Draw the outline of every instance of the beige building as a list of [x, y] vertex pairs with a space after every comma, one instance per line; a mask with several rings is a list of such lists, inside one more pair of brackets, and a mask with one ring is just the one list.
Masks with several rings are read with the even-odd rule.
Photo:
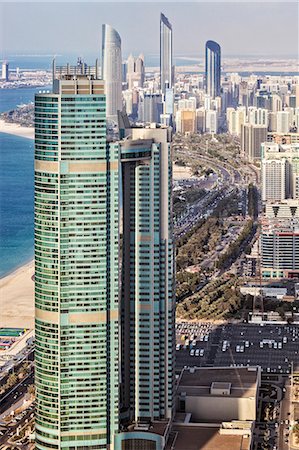
[[246, 367], [242, 368], [192, 368], [183, 370], [179, 382], [177, 394], [177, 410], [191, 415], [191, 422], [208, 422], [217, 423], [225, 421], [254, 421], [256, 418], [257, 405], [261, 374], [259, 367]]

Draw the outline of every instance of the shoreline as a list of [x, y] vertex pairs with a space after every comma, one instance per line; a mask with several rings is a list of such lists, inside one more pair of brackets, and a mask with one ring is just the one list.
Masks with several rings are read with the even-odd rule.
[[9, 274], [0, 279], [0, 308], [1, 312], [0, 317], [0, 327], [23, 327], [33, 329], [34, 327], [34, 281], [31, 279], [34, 274], [34, 260], [31, 261], [21, 266]]
[[10, 134], [13, 135], [33, 140], [34, 138], [34, 128], [32, 127], [25, 127], [15, 123], [8, 123], [6, 122], [2, 119], [0, 119], [0, 133]]

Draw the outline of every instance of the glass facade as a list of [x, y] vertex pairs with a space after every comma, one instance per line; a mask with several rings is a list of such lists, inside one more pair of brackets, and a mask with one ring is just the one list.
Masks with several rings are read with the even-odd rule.
[[167, 88], [172, 88], [174, 83], [174, 77], [173, 54], [172, 27], [167, 18], [161, 13], [160, 22], [160, 79], [161, 91], [165, 94]]
[[106, 144], [105, 116], [106, 112], [102, 81], [81, 77], [82, 90], [90, 93], [79, 94], [74, 76], [72, 80], [59, 80], [53, 94], [37, 94], [35, 100], [35, 295], [36, 317], [36, 448], [40, 450], [47, 449], [106, 449], [118, 428], [118, 157], [118, 149], [109, 149]]
[[211, 41], [207, 41], [205, 51], [205, 65], [206, 87], [206, 93], [212, 98], [216, 98], [214, 97], [220, 96], [221, 90], [221, 49], [218, 43]]

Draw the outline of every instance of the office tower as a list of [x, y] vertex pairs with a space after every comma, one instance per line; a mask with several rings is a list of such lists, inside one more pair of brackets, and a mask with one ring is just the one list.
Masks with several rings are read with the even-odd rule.
[[[116, 435], [116, 443], [120, 449], [142, 448], [163, 449], [162, 442], [165, 438], [161, 430], [166, 429], [173, 412], [174, 379], [175, 308], [172, 202], [172, 165], [170, 141], [170, 129], [152, 126], [148, 128], [132, 128], [130, 137], [120, 142], [120, 152], [122, 172], [123, 236], [122, 288], [121, 309], [121, 359], [122, 363], [121, 392], [122, 415], [126, 423], [127, 432]], [[141, 441], [152, 440], [151, 446], [141, 447]], [[161, 429], [157, 435], [156, 426]], [[127, 441], [120, 446], [119, 441]]]
[[2, 64], [2, 80], [9, 81], [9, 63], [7, 61], [3, 61]]
[[128, 58], [127, 63], [127, 69], [126, 80], [128, 84], [128, 89], [132, 89], [135, 87], [143, 87], [145, 76], [144, 60], [144, 56], [141, 54], [135, 59], [131, 54]]
[[261, 156], [261, 143], [267, 141], [267, 126], [259, 125], [252, 125], [247, 123], [241, 125], [241, 152], [245, 158], [252, 162], [255, 160], [260, 160]]
[[71, 449], [110, 448], [115, 433], [118, 429], [118, 211], [118, 149], [107, 150], [104, 84], [98, 77], [96, 69], [87, 69], [88, 75], [76, 75], [77, 67], [54, 69], [53, 94], [36, 94], [35, 101], [35, 312], [36, 448]]
[[160, 116], [163, 112], [162, 95], [158, 93], [144, 93], [143, 98], [143, 106], [140, 111], [140, 120], [145, 123], [160, 123]]
[[220, 96], [221, 90], [221, 49], [218, 43], [210, 40], [206, 42], [205, 53], [205, 65], [206, 87], [206, 92], [210, 97], [215, 98], [216, 96]]
[[173, 46], [172, 27], [170, 23], [166, 17], [161, 12], [160, 21], [160, 84], [162, 93], [165, 94], [166, 88], [173, 88], [174, 80], [173, 52]]
[[107, 120], [117, 122], [117, 111], [122, 111], [122, 68], [121, 45], [121, 39], [117, 31], [110, 26], [111, 25], [104, 24], [102, 28], [102, 77], [105, 82], [106, 104], [106, 112]]

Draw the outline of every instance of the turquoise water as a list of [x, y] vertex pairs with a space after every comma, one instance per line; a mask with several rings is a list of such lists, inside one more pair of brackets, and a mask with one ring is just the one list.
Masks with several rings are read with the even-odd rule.
[[51, 89], [51, 86], [47, 86], [43, 87], [39, 87], [37, 88], [33, 87], [16, 89], [0, 89], [0, 113], [8, 111], [16, 108], [16, 106], [22, 104], [26, 104], [34, 101], [34, 97], [35, 93], [37, 93], [42, 90], [46, 90]]
[[33, 203], [34, 199], [34, 149], [33, 140], [2, 133], [0, 133], [0, 278], [25, 263], [33, 259], [34, 249], [34, 207]]

